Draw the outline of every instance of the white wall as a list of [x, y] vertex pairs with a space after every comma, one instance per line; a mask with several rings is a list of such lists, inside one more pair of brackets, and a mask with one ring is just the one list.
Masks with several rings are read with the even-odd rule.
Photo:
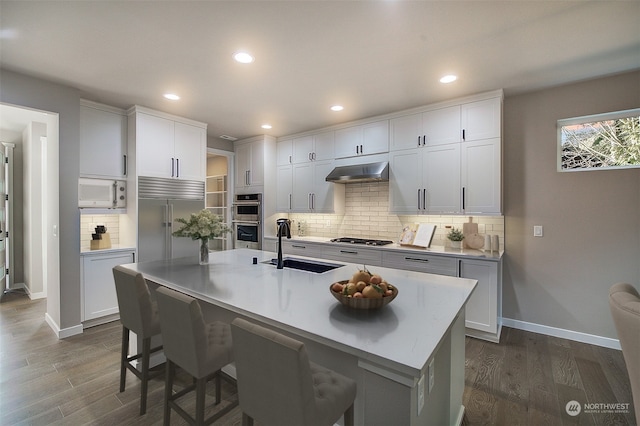
[[[47, 123], [49, 148], [47, 152], [48, 160], [58, 164], [60, 171], [51, 169], [47, 172], [47, 191], [56, 191], [47, 193], [48, 210], [46, 227], [48, 235], [47, 252], [48, 275], [47, 280], [47, 316], [61, 332], [62, 336], [82, 331], [81, 319], [80, 276], [80, 241], [79, 212], [77, 206], [77, 182], [79, 175], [79, 155], [80, 93], [78, 89], [53, 83], [3, 69], [0, 69], [2, 88], [0, 92], [0, 101], [12, 105], [56, 113]], [[57, 193], [58, 183], [61, 190]]]
[[43, 201], [45, 176], [46, 170], [41, 166], [45, 160], [43, 156], [46, 152], [44, 148], [46, 144], [46, 123], [31, 122], [24, 130], [22, 144], [24, 151], [24, 161], [23, 172], [24, 192], [22, 209], [23, 215], [23, 236], [24, 280], [25, 288], [32, 298], [43, 297], [44, 293], [46, 266], [44, 228], [44, 214], [46, 206]]
[[[504, 98], [504, 157], [505, 245], [503, 314], [505, 318], [617, 339], [608, 304], [608, 290], [613, 283], [624, 281], [640, 287], [640, 168], [634, 169], [561, 173], [556, 170], [556, 120], [561, 119], [640, 107], [640, 71]], [[533, 225], [544, 225], [544, 237], [533, 237]]]

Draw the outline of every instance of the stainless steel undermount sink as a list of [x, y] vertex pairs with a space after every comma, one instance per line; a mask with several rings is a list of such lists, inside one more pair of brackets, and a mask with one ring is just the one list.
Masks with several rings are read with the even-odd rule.
[[[293, 269], [302, 270], [315, 273], [323, 273], [346, 265], [340, 264], [317, 261], [313, 261], [304, 259], [286, 257], [283, 259], [284, 267], [286, 268]], [[276, 266], [278, 262], [277, 259], [270, 259], [261, 263], [270, 264]]]

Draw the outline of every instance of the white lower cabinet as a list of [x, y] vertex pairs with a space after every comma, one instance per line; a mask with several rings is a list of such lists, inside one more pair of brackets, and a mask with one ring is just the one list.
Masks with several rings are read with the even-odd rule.
[[[287, 239], [283, 239], [282, 244], [283, 248], [282, 248], [284, 256], [293, 255], [298, 255], [312, 257], [323, 258], [322, 253], [322, 246], [318, 244], [308, 243], [309, 242], [292, 241]], [[276, 243], [276, 251], [277, 249], [277, 241]]]
[[103, 253], [87, 253], [82, 255], [82, 270], [83, 308], [83, 321], [93, 320], [113, 314], [117, 314], [119, 310], [112, 269], [118, 265], [134, 262], [134, 250]]
[[459, 259], [459, 277], [464, 278], [477, 279], [478, 283], [466, 306], [466, 326], [468, 335], [492, 341], [499, 342], [502, 324], [502, 285], [501, 262], [461, 259]]
[[419, 253], [395, 252], [386, 251], [382, 253], [382, 266], [385, 267], [404, 270], [410, 270], [420, 272], [430, 273], [449, 276], [457, 276], [457, 260], [451, 257], [435, 256]]
[[[322, 251], [322, 257], [326, 259], [330, 259], [338, 261], [353, 263], [360, 265], [364, 267], [374, 265], [381, 265], [382, 253], [380, 250], [372, 249], [367, 249], [360, 247], [349, 247], [327, 246], [323, 246]], [[357, 271], [350, 271], [351, 273], [355, 273]], [[351, 278], [348, 276], [343, 279]]]

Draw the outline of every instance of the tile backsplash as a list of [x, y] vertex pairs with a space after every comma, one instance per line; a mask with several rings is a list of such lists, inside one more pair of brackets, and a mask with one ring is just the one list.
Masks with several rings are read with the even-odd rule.
[[[332, 214], [304, 214], [292, 213], [288, 215], [292, 222], [292, 233], [299, 236], [299, 230], [303, 235], [333, 238], [345, 236], [384, 239], [398, 241], [404, 225], [415, 223], [428, 223], [437, 225], [432, 242], [433, 246], [444, 246], [448, 245], [446, 225], [462, 229], [462, 224], [469, 221], [469, 216], [451, 215], [425, 215], [407, 216], [388, 213], [389, 201], [389, 186], [387, 182], [376, 182], [374, 183], [357, 183], [347, 184], [345, 190], [345, 213], [340, 215]], [[478, 233], [483, 234], [499, 235], [500, 247], [504, 249], [504, 216], [472, 216], [473, 222], [478, 224]]]
[[92, 215], [85, 214], [80, 216], [81, 218], [81, 248], [85, 248], [90, 246], [90, 242], [92, 238], [92, 234], [95, 233], [95, 227], [99, 225], [104, 225], [106, 228], [109, 234], [112, 245], [119, 244], [119, 231], [120, 215], [116, 214]]

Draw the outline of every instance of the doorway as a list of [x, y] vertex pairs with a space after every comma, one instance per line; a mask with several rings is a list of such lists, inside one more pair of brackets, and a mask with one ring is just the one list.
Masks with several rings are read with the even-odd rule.
[[58, 114], [0, 103], [0, 140], [14, 145], [13, 154], [13, 201], [10, 216], [13, 227], [10, 238], [13, 244], [7, 246], [10, 261], [9, 265], [9, 290], [24, 289], [31, 299], [46, 298], [49, 291], [59, 289], [59, 246], [57, 242], [58, 204], [59, 189], [58, 180]]
[[[205, 207], [213, 213], [222, 217], [224, 223], [231, 229], [231, 204], [232, 191], [230, 187], [230, 181], [229, 177], [233, 175], [233, 153], [211, 148], [207, 149], [205, 200]], [[232, 234], [227, 234], [221, 237], [213, 239], [209, 241], [209, 249], [214, 251], [227, 250], [233, 248], [232, 238]]]

